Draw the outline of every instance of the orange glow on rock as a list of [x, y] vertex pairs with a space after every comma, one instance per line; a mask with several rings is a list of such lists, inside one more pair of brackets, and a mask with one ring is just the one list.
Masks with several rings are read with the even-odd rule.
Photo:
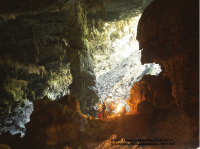
[[122, 104], [120, 102], [117, 106], [117, 112], [120, 112], [122, 109]]

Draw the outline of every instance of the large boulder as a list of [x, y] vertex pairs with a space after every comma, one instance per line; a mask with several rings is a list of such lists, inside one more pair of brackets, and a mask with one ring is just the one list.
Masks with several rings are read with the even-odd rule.
[[27, 148], [42, 149], [46, 147], [58, 147], [58, 146], [62, 147], [67, 145], [71, 147], [76, 148], [80, 141], [80, 135], [83, 125], [85, 125], [85, 118], [81, 113], [79, 104], [75, 97], [69, 95], [65, 95], [64, 97], [54, 101], [49, 99], [46, 95], [43, 99], [36, 99], [34, 102], [34, 111], [31, 116], [30, 118], [30, 122], [26, 124], [26, 133], [24, 139], [23, 137], [24, 147]]

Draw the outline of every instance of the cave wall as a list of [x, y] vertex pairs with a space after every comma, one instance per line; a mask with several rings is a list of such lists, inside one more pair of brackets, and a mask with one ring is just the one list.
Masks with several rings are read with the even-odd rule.
[[86, 119], [82, 114], [80, 111], [80, 105], [76, 98], [70, 95], [66, 95], [61, 98], [53, 101], [46, 96], [42, 99], [37, 99], [33, 102], [35, 110], [34, 111], [30, 118], [30, 122], [26, 124], [26, 130], [27, 128], [26, 134], [23, 139], [24, 143], [19, 146], [21, 148], [32, 148], [30, 149], [39, 148], [56, 148], [57, 144], [61, 146], [57, 146], [57, 148], [63, 148], [64, 145], [72, 146], [74, 148], [81, 142], [80, 137], [82, 129], [80, 128], [84, 127], [86, 122], [81, 125], [79, 121], [79, 120], [83, 119], [82, 120], [86, 121]]
[[[131, 90], [130, 99], [127, 99], [127, 103], [134, 109], [140, 103], [148, 107], [151, 105], [145, 105], [143, 101], [149, 101], [155, 105], [157, 116], [154, 115], [156, 123], [155, 128], [155, 135], [158, 137], [170, 137], [176, 139], [176, 144], [183, 147], [198, 146], [199, 136], [199, 56], [199, 25], [198, 0], [191, 1], [169, 0], [154, 0], [144, 11], [139, 21], [138, 26], [137, 39], [139, 42], [139, 47], [142, 52], [141, 63], [150, 63], [154, 62], [162, 66], [162, 72], [158, 77], [144, 76], [142, 80], [133, 85]], [[160, 109], [159, 106], [164, 105]], [[156, 98], [157, 102], [154, 101]], [[182, 137], [178, 139], [181, 135]], [[182, 127], [182, 129], [178, 128]]]
[[[131, 0], [126, 3], [120, 0], [109, 4], [105, 1], [89, 1], [85, 0], [81, 3], [76, 1], [64, 2], [55, 1], [41, 3], [33, 2], [35, 3], [22, 2], [22, 4], [17, 1], [11, 4], [8, 2], [3, 3], [0, 13], [0, 31], [1, 35], [0, 42], [1, 80], [0, 78], [1, 94], [1, 116], [1, 124], [4, 120], [15, 108], [13, 103], [18, 102], [17, 105], [23, 107], [26, 100], [32, 101], [36, 98], [41, 98], [46, 95], [53, 99], [57, 99], [69, 93], [75, 96], [81, 104], [81, 111], [86, 113], [95, 110], [90, 108], [98, 99], [93, 64], [91, 60], [91, 51], [89, 48], [87, 39], [89, 35], [87, 25], [87, 17], [92, 23], [92, 18], [98, 19], [100, 18], [105, 21], [114, 21], [114, 19], [120, 20], [138, 15], [152, 0], [143, 1]], [[152, 5], [156, 5], [155, 8], [147, 7], [139, 22], [138, 33], [138, 40], [140, 44], [140, 49], [143, 49], [142, 54], [142, 63], [153, 62], [159, 63], [162, 67], [163, 71], [163, 76], [170, 80], [172, 84], [172, 94], [178, 107], [187, 107], [188, 105], [197, 103], [197, 88], [198, 83], [197, 72], [198, 65], [197, 60], [198, 49], [197, 38], [198, 33], [197, 22], [198, 18], [197, 5], [189, 2], [169, 2], [163, 1], [162, 3], [154, 1]], [[184, 12], [187, 7], [189, 12]], [[3, 5], [9, 6], [3, 9]], [[189, 49], [194, 51], [192, 55]], [[9, 125], [14, 123], [9, 121]]]
[[67, 47], [67, 53], [69, 58], [70, 64], [70, 70], [72, 74], [73, 78], [73, 82], [69, 85], [70, 93], [71, 95], [75, 96], [80, 103], [81, 111], [84, 113], [88, 113], [94, 116], [96, 116], [96, 114], [93, 107], [95, 104], [99, 99], [98, 95], [98, 91], [96, 87], [96, 77], [94, 73], [94, 69], [87, 38], [88, 36], [88, 32], [86, 12], [85, 4], [80, 2], [76, 4], [78, 5], [71, 5], [70, 12], [70, 16], [67, 22], [65, 22], [64, 29], [65, 36], [64, 36], [66, 43], [65, 43]]
[[[82, 7], [69, 7], [74, 9], [75, 13], [78, 17], [78, 20], [72, 11], [68, 8], [64, 11], [57, 10], [58, 3], [54, 7], [49, 3], [48, 7], [51, 7], [48, 12], [40, 9], [34, 13], [24, 9], [18, 10], [22, 13], [10, 12], [10, 9], [0, 14], [0, 33], [1, 31], [0, 46], [0, 85], [1, 117], [0, 121], [2, 125], [0, 133], [6, 132], [8, 127], [14, 129], [18, 128], [24, 132], [24, 125], [29, 119], [28, 115], [19, 115], [29, 107], [29, 116], [33, 110], [33, 105], [28, 106], [33, 100], [42, 98], [46, 95], [53, 100], [60, 98], [66, 94], [72, 94], [77, 98], [79, 102], [82, 101], [81, 106], [81, 110], [86, 109], [85, 113], [89, 113], [86, 107], [91, 107], [98, 99], [95, 81], [96, 79], [93, 73], [93, 68], [88, 48], [84, 46], [87, 45], [87, 36], [83, 34], [87, 31], [87, 25], [86, 12], [78, 9]], [[20, 121], [21, 125], [16, 122], [17, 117], [22, 117]], [[73, 83], [70, 91], [69, 86], [73, 80]], [[79, 70], [79, 74], [77, 76], [77, 70]]]
[[138, 25], [138, 29], [137, 40], [139, 41], [139, 45], [140, 49], [143, 49], [141, 59], [142, 63], [147, 63], [154, 62], [159, 63], [162, 67], [163, 75], [170, 79], [172, 86], [172, 94], [175, 100], [177, 106], [183, 108], [190, 106], [190, 104], [195, 104], [199, 102], [198, 95], [198, 85], [199, 75], [198, 71], [199, 67], [198, 59], [199, 51], [199, 40], [198, 36], [199, 32], [198, 23], [199, 18], [198, 7], [198, 0], [190, 1], [168, 1], [162, 0], [164, 1], [153, 1], [146, 9], [142, 15]]
[[[167, 83], [166, 85], [166, 80], [162, 80], [161, 76], [162, 74], [161, 72], [158, 76], [144, 75], [142, 79], [134, 84], [130, 91], [129, 99], [126, 100], [128, 105], [129, 105], [131, 111], [133, 111], [138, 108], [137, 107], [138, 104], [143, 101], [148, 101], [154, 104], [154, 106], [158, 107], [167, 108], [174, 105], [175, 103], [174, 99], [171, 93], [171, 91], [168, 85]], [[170, 82], [169, 85], [171, 85]]]
[[[46, 87], [51, 87], [50, 82], [58, 76], [64, 80], [62, 76], [66, 74], [65, 69], [70, 69], [66, 67], [68, 67], [69, 61], [66, 54], [66, 50], [62, 46], [62, 38], [59, 36], [62, 36], [62, 24], [65, 20], [63, 16], [68, 14], [66, 13], [52, 13], [50, 17], [46, 12], [36, 16], [32, 15], [20, 16], [15, 19], [3, 21], [1, 21], [1, 34], [3, 38], [1, 38], [1, 49], [0, 51], [2, 56], [1, 59], [17, 69], [23, 72], [18, 72], [13, 76], [9, 76], [12, 78], [24, 80], [28, 81], [27, 85], [31, 91], [34, 91], [36, 99], [44, 96], [44, 91], [48, 88]], [[38, 70], [40, 66], [43, 69]], [[6, 74], [10, 73], [9, 69]], [[15, 64], [20, 63], [20, 66]], [[58, 14], [61, 17], [57, 17]], [[11, 63], [6, 62], [8, 61]], [[35, 71], [37, 72], [30, 72]], [[1, 64], [4, 65], [4, 63]], [[56, 97], [53, 98], [56, 99]]]
[[[138, 24], [137, 40], [139, 41], [139, 47], [142, 51], [142, 55], [141, 60], [142, 63], [150, 63], [154, 62], [160, 64], [162, 69], [162, 73], [157, 80], [161, 79], [173, 97], [177, 107], [185, 109], [189, 109], [195, 105], [199, 103], [198, 93], [199, 75], [198, 71], [199, 67], [198, 58], [199, 51], [198, 50], [198, 35], [199, 31], [198, 24], [198, 20], [199, 16], [197, 7], [198, 1], [189, 2], [187, 1], [180, 2], [178, 1], [172, 1], [168, 2], [164, 0], [162, 1], [154, 1], [146, 8], [141, 17]], [[142, 81], [148, 82], [150, 82], [144, 79], [139, 83], [134, 85], [133, 89], [142, 84]], [[144, 100], [148, 100], [147, 96]], [[189, 10], [186, 12], [185, 10]]]
[[68, 86], [72, 81], [69, 65], [70, 63], [66, 55], [66, 51], [60, 42], [63, 42], [61, 37], [62, 33], [62, 29], [63, 15], [68, 14], [65, 12], [63, 13], [53, 13], [50, 17], [46, 12], [36, 16], [32, 15], [20, 16], [14, 19], [8, 20], [1, 20], [0, 23], [1, 40], [0, 49], [0, 85], [1, 117], [0, 121], [1, 123], [1, 133], [9, 130], [13, 133], [24, 131], [24, 125], [29, 119], [30, 114], [33, 110], [33, 105], [30, 103], [37, 98], [41, 98], [45, 95], [47, 95], [54, 100], [59, 98], [69, 92]]

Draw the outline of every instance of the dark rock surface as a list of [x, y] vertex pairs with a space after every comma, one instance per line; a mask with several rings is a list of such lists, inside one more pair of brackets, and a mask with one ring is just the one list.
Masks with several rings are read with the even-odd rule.
[[80, 105], [76, 98], [70, 95], [66, 95], [61, 98], [53, 101], [46, 96], [42, 99], [37, 99], [33, 101], [34, 107], [34, 111], [31, 115], [30, 122], [26, 124], [26, 134], [22, 139], [19, 134], [13, 135], [8, 132], [5, 133], [0, 136], [0, 143], [9, 145], [12, 149], [25, 148], [42, 149], [57, 148], [57, 149], [70, 147], [77, 148], [86, 138], [83, 139], [84, 133], [86, 132], [86, 128], [88, 123], [88, 116], [82, 114], [80, 110]]
[[181, 148], [188, 147], [189, 149], [189, 139], [193, 136], [194, 132], [191, 128], [190, 119], [184, 111], [180, 108], [176, 108], [171, 111], [170, 111], [165, 120], [160, 121], [157, 125], [156, 131], [155, 134], [157, 138], [164, 138], [166, 139], [173, 138], [173, 141], [177, 143], [175, 144], [183, 147]]
[[[81, 104], [81, 111], [96, 116], [95, 110], [93, 107], [98, 100], [98, 91], [96, 87], [96, 78], [93, 71], [93, 62], [92, 62], [87, 40], [89, 31], [86, 25], [90, 26], [93, 18], [96, 20], [100, 19], [113, 21], [115, 19], [119, 20], [137, 15], [143, 11], [144, 9], [151, 1], [147, 0], [143, 0], [142, 2], [135, 0], [129, 0], [124, 5], [122, 0], [118, 0], [114, 2], [108, 1], [102, 1], [86, 0], [82, 1], [72, 0], [60, 1], [56, 0], [40, 2], [36, 0], [32, 1], [14, 1], [10, 1], [2, 2], [0, 13], [0, 71], [0, 84], [1, 92], [0, 99], [2, 104], [0, 106], [1, 109], [0, 114], [2, 115], [0, 121], [3, 124], [6, 116], [9, 119], [13, 119], [13, 108], [9, 109], [16, 101], [22, 102], [25, 100], [33, 101], [37, 98], [42, 98], [46, 95], [53, 100], [60, 98], [66, 94], [74, 95]], [[8, 130], [6, 126], [1, 124], [1, 132]], [[11, 127], [15, 127], [17, 126], [12, 124]]]
[[2, 144], [0, 144], [0, 148], [3, 149], [11, 149], [8, 145]]
[[[70, 15], [69, 20], [65, 22], [64, 31], [64, 40], [69, 42], [69, 45], [65, 43], [67, 47], [67, 53], [69, 58], [70, 64], [70, 70], [72, 74], [73, 80], [72, 85], [71, 83], [69, 87], [71, 95], [75, 96], [80, 103], [81, 111], [84, 113], [88, 113], [94, 116], [97, 116], [90, 110], [92, 110], [92, 106], [99, 100], [98, 93], [96, 86], [96, 78], [94, 74], [94, 69], [89, 50], [87, 37], [88, 35], [87, 18], [85, 13], [86, 9], [84, 4], [78, 3], [76, 7], [77, 11], [77, 12], [72, 8], [70, 11]], [[75, 25], [76, 27], [73, 26]]]
[[141, 101], [141, 102], [137, 104], [137, 111], [140, 113], [153, 113], [155, 110], [156, 109], [154, 104], [152, 102], [145, 100], [143, 101]]
[[30, 122], [26, 124], [26, 133], [23, 139], [23, 148], [42, 148], [40, 149], [50, 146], [63, 145], [62, 147], [66, 145], [72, 146], [75, 147], [79, 144], [80, 140], [80, 136], [79, 138], [80, 133], [78, 121], [81, 117], [83, 117], [80, 111], [80, 106], [78, 102], [75, 97], [69, 95], [65, 95], [64, 97], [57, 100], [53, 101], [46, 96], [42, 99], [38, 100], [38, 99], [33, 102], [34, 104], [34, 111], [31, 116], [30, 118]]
[[[194, 0], [193, 2], [185, 1], [158, 1], [156, 0], [150, 4], [143, 13], [138, 25], [138, 29], [137, 40], [139, 41], [140, 49], [143, 49], [141, 59], [142, 63], [146, 63], [155, 62], [161, 65], [165, 76], [169, 78], [172, 84], [172, 94], [178, 107], [187, 108], [191, 104], [197, 103], [197, 105], [199, 101], [198, 94], [198, 84], [199, 80], [198, 75], [199, 66], [198, 57], [199, 49], [198, 51], [199, 43], [198, 36], [199, 32], [198, 23], [199, 18], [198, 7], [198, 1]], [[185, 9], [189, 10], [186, 13]]]
[[[141, 148], [150, 149], [166, 149], [173, 148], [171, 149], [191, 148], [195, 148], [199, 145], [193, 146], [187, 141], [191, 139], [194, 132], [191, 130], [189, 117], [187, 115], [181, 108], [174, 108], [173, 110], [169, 110], [162, 113], [161, 110], [155, 118], [155, 114], [145, 113], [141, 114], [129, 115], [124, 115], [126, 116], [116, 118], [116, 121], [110, 127], [110, 131], [113, 135], [109, 134], [110, 137], [103, 141], [93, 142], [89, 141], [85, 144], [89, 149], [96, 148], [110, 148], [116, 149], [120, 148], [131, 149]], [[122, 145], [113, 145], [110, 143], [125, 143]], [[155, 128], [151, 127], [155, 125], [157, 126]], [[109, 139], [117, 139], [114, 141]], [[129, 145], [130, 142], [133, 145]]]
[[[13, 110], [15, 108], [8, 109], [9, 105], [11, 108], [13, 104], [17, 101], [21, 103], [26, 100], [32, 101], [36, 98], [42, 98], [45, 94], [49, 96], [53, 99], [59, 98], [68, 92], [68, 87], [72, 80], [70, 71], [69, 66], [69, 62], [65, 53], [65, 49], [62, 48], [60, 42], [59, 44], [60, 37], [56, 36], [61, 34], [62, 24], [59, 22], [62, 17], [62, 13], [51, 13], [52, 15], [46, 13], [42, 13], [36, 16], [28, 14], [24, 16], [20, 16], [17, 18], [9, 20], [0, 21], [1, 42], [0, 47], [0, 63], [0, 73], [1, 79], [0, 83], [1, 89], [1, 93], [0, 98], [3, 103], [1, 105], [1, 116], [6, 115], [7, 119], [13, 119], [13, 114], [16, 117], [21, 117], [16, 115]], [[21, 113], [20, 112], [20, 108], [18, 108], [17, 114]], [[1, 122], [4, 121], [5, 117], [1, 118]], [[6, 130], [6, 127], [2, 128], [3, 124], [0, 128]], [[61, 15], [61, 17], [54, 17], [58, 15]], [[22, 104], [21, 111], [24, 109]], [[4, 104], [7, 103], [7, 106]], [[17, 125], [11, 126], [14, 127]]]
[[[22, 141], [20, 137], [20, 133], [13, 135], [9, 132], [7, 132], [3, 134], [0, 136], [0, 142], [1, 144], [5, 144], [9, 145], [10, 148], [20, 148]], [[6, 146], [0, 146], [1, 149], [7, 149]]]
[[[199, 123], [197, 120], [199, 116], [198, 112], [199, 110], [198, 85], [199, 80], [198, 75], [199, 64], [198, 61], [198, 36], [199, 32], [198, 25], [198, 20], [199, 16], [198, 11], [198, 1], [188, 2], [190, 1], [178, 1], [155, 0], [146, 8], [142, 15], [138, 25], [137, 39], [142, 50], [142, 56], [141, 60], [143, 64], [153, 62], [161, 64], [162, 71], [160, 78], [146, 77], [145, 75], [143, 79], [133, 86], [129, 101], [127, 100], [130, 105], [136, 105], [142, 100], [148, 100], [154, 103], [157, 109], [157, 113], [161, 113], [165, 111], [166, 116], [162, 115], [159, 116], [163, 118], [156, 127], [156, 135], [159, 137], [173, 137], [180, 146], [188, 148], [190, 146], [198, 146], [198, 133], [197, 131]], [[160, 95], [162, 96], [155, 98], [154, 95]], [[186, 14], [185, 8], [188, 10]], [[154, 90], [154, 86], [157, 86]], [[170, 98], [172, 94], [173, 98]], [[157, 99], [154, 101], [151, 99]]]

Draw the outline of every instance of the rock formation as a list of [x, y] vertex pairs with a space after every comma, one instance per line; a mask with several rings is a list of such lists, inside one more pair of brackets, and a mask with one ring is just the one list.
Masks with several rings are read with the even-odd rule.
[[129, 99], [127, 99], [127, 102], [133, 112], [133, 109], [137, 109], [137, 105], [142, 101], [149, 101], [158, 107], [166, 107], [175, 104], [174, 100], [171, 93], [171, 86], [170, 82], [167, 82], [167, 80], [162, 80], [161, 75], [162, 77], [162, 73], [158, 75], [160, 76], [155, 76], [147, 75], [143, 76], [142, 80], [139, 80], [141, 81], [135, 83], [131, 89], [129, 97]]
[[33, 102], [34, 104], [34, 111], [31, 116], [30, 118], [30, 122], [26, 124], [26, 133], [23, 139], [25, 143], [23, 148], [44, 148], [50, 146], [63, 145], [62, 148], [65, 145], [76, 147], [80, 142], [80, 138], [79, 136], [81, 132], [80, 129], [81, 125], [79, 126], [79, 122], [81, 119], [85, 119], [82, 115], [80, 111], [80, 107], [79, 103], [74, 96], [66, 95], [65, 96], [57, 100], [53, 101], [46, 96], [42, 99], [38, 99]]
[[191, 130], [190, 119], [184, 111], [180, 108], [175, 108], [168, 114], [165, 120], [159, 122], [156, 129], [155, 136], [158, 138], [173, 138], [173, 141], [176, 142], [176, 145], [183, 148], [188, 147], [189, 149], [189, 142], [188, 140], [192, 137], [194, 133], [192, 129]]
[[0, 148], [5, 149], [11, 149], [8, 145], [2, 144], [0, 144]]
[[[160, 137], [172, 137], [176, 140], [177, 144], [182, 144], [182, 147], [189, 147], [188, 145], [192, 146], [198, 139], [198, 132], [199, 126], [198, 116], [199, 106], [198, 89], [199, 75], [198, 71], [199, 67], [198, 58], [199, 53], [198, 48], [198, 36], [199, 32], [198, 23], [199, 18], [198, 9], [198, 1], [194, 1], [192, 2], [175, 0], [177, 1], [155, 0], [146, 8], [142, 15], [138, 25], [137, 39], [139, 42], [139, 47], [142, 51], [142, 56], [141, 60], [143, 64], [155, 62], [162, 66], [162, 72], [158, 77], [148, 76], [144, 76], [142, 80], [133, 85], [131, 90], [130, 99], [127, 99], [128, 104], [131, 105], [132, 109], [136, 107], [138, 103], [145, 100], [152, 102], [160, 113], [161, 118], [164, 110], [166, 117], [156, 125], [156, 135]], [[175, 125], [175, 123], [180, 123], [180, 125]]]
[[[17, 116], [24, 108], [25, 104], [20, 104], [25, 101], [29, 102], [34, 100], [36, 98], [43, 98], [45, 94], [54, 99], [59, 98], [68, 92], [68, 87], [72, 80], [72, 79], [69, 67], [69, 62], [65, 53], [65, 49], [61, 48], [61, 44], [59, 42], [60, 39], [55, 36], [55, 35], [60, 33], [59, 27], [60, 23], [54, 24], [56, 22], [46, 23], [56, 16], [50, 18], [46, 18], [47, 20], [40, 23], [37, 23], [42, 17], [46, 17], [46, 14], [42, 14], [42, 16], [35, 16], [31, 15], [26, 16], [22, 16], [17, 19], [13, 19], [5, 21], [1, 20], [0, 31], [2, 36], [0, 45], [1, 49], [0, 64], [1, 82], [0, 80], [1, 88], [1, 93], [0, 97], [1, 105], [1, 123], [5, 121], [5, 116], [13, 121], [8, 124], [11, 126], [1, 125], [1, 133], [8, 127], [12, 127], [13, 131], [15, 127], [20, 126], [15, 124], [14, 123], [13, 117], [21, 117]], [[13, 109], [17, 109], [15, 108], [16, 102], [20, 106], [16, 112], [14, 113]], [[25, 19], [29, 17], [29, 20]], [[29, 110], [31, 112], [31, 106]], [[35, 19], [38, 17], [39, 20]], [[22, 121], [22, 126], [24, 123]], [[24, 129], [21, 125], [22, 129]]]
[[[94, 114], [88, 111], [92, 110], [92, 106], [97, 102], [99, 98], [98, 96], [98, 92], [96, 88], [96, 78], [94, 74], [94, 70], [89, 51], [87, 36], [88, 36], [87, 20], [86, 15], [84, 12], [86, 11], [85, 5], [79, 2], [76, 8], [74, 5], [71, 6], [69, 19], [66, 22], [64, 28], [64, 32], [65, 36], [64, 37], [69, 43], [70, 44], [65, 46], [68, 46], [67, 51], [70, 63], [70, 69], [73, 77], [73, 81], [69, 88], [70, 90], [70, 94], [76, 97], [77, 99], [80, 103], [81, 107], [81, 111], [84, 113], [89, 113], [93, 115]], [[77, 9], [77, 12], [75, 12], [75, 9]], [[75, 24], [77, 26], [74, 28]]]
[[[159, 63], [162, 67], [163, 75], [171, 80], [172, 88], [172, 94], [175, 100], [177, 106], [182, 108], [186, 108], [194, 104], [198, 103], [198, 68], [199, 70], [198, 55], [199, 52], [198, 47], [198, 36], [199, 32], [198, 25], [199, 16], [198, 11], [198, 1], [196, 0], [192, 2], [186, 1], [166, 1], [164, 0], [159, 2], [157, 1], [152, 2], [143, 13], [138, 25], [138, 30], [137, 39], [139, 42], [139, 48], [143, 50], [141, 59], [142, 63], [147, 63], [154, 62]], [[185, 9], [189, 10], [186, 13]]]

